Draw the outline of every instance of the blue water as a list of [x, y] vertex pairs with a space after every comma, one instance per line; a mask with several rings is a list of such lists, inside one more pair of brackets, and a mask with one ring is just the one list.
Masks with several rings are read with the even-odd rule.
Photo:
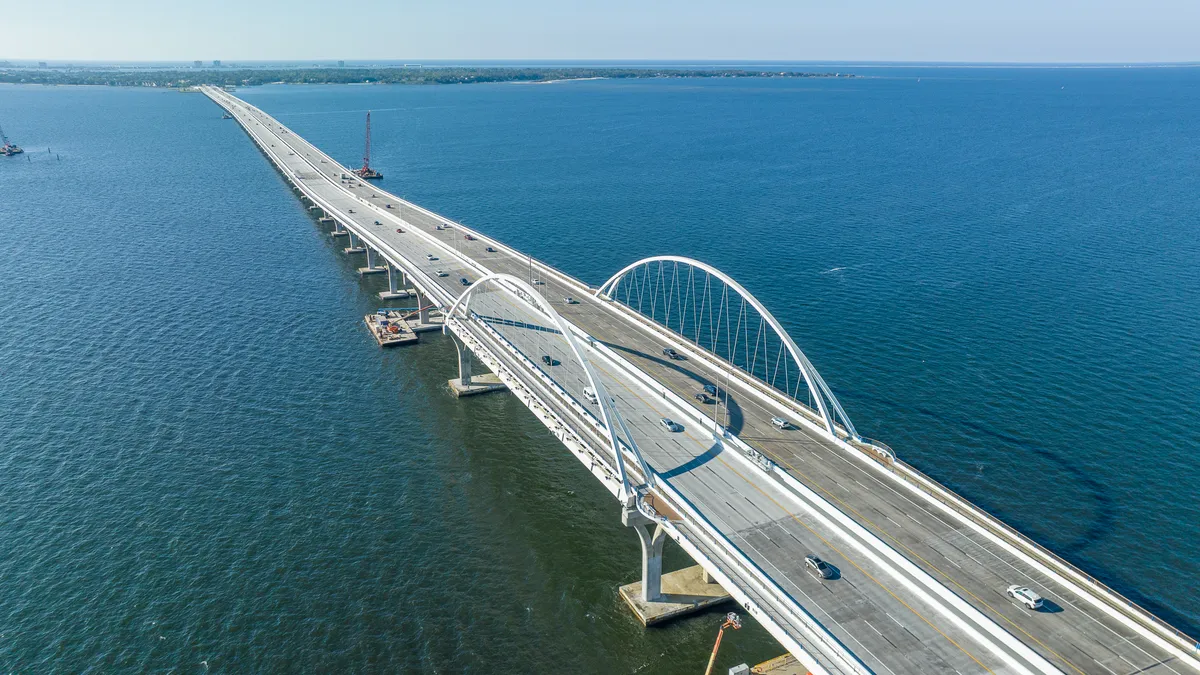
[[[520, 405], [505, 395], [458, 402], [443, 386], [455, 369], [452, 345], [434, 337], [411, 349], [381, 352], [359, 326], [382, 280], [361, 281], [239, 129], [202, 96], [157, 91], [0, 86], [0, 122], [29, 155], [0, 161], [3, 246], [0, 253], [0, 668], [13, 672], [212, 671], [632, 672], [685, 673], [701, 670], [717, 626], [715, 614], [644, 632], [622, 606], [614, 587], [637, 577], [638, 548], [609, 497]], [[1200, 448], [1200, 71], [1194, 69], [1042, 70], [888, 68], [851, 80], [608, 81], [448, 87], [266, 87], [238, 92], [348, 164], [359, 162], [363, 113], [373, 109], [374, 159], [389, 189], [490, 233], [595, 284], [639, 256], [675, 252], [712, 262], [739, 279], [778, 315], [837, 392], [861, 431], [1183, 628], [1200, 633], [1200, 481], [1192, 458]], [[772, 657], [780, 648], [753, 624], [725, 641], [721, 665]]]

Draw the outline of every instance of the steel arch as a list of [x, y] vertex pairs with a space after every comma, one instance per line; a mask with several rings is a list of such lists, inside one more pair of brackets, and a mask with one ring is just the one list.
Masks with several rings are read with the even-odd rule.
[[[570, 326], [533, 287], [519, 278], [508, 274], [494, 273], [480, 278], [463, 292], [446, 312], [446, 317], [454, 317], [455, 310], [461, 310], [462, 318], [467, 318], [471, 298], [475, 291], [487, 284], [493, 284], [515, 295], [535, 310], [550, 319], [563, 336], [576, 359], [582, 364], [590, 386], [597, 396], [603, 425], [608, 434], [611, 451], [616, 459], [623, 492], [620, 496], [622, 503], [631, 506], [637, 494], [654, 486], [653, 473], [644, 460], [627, 426], [579, 345]], [[646, 482], [639, 486], [632, 486], [629, 480], [621, 447], [612, 425], [615, 420], [625, 438], [624, 442], [635, 457]]]
[[[835, 424], [835, 415], [852, 439], [862, 440], [851, 421], [827, 384], [791, 337], [774, 316], [748, 291], [737, 282], [719, 269], [700, 261], [682, 256], [664, 255], [645, 258], [626, 266], [607, 280], [595, 293], [596, 297], [618, 301], [609, 295], [619, 280], [631, 271], [641, 266], [656, 262], [675, 262], [699, 269], [715, 277], [739, 294], [741, 298], [760, 314], [785, 346], [803, 376], [828, 432], [836, 437]], [[668, 325], [666, 330], [673, 330]]]

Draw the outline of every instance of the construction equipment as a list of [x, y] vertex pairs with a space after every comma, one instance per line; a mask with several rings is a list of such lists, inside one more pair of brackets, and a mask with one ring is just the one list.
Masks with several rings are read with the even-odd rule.
[[364, 149], [363, 167], [352, 172], [360, 177], [366, 179], [380, 179], [383, 177], [381, 173], [375, 170], [370, 167], [371, 127], [371, 114], [368, 110], [366, 118], [365, 151]]
[[708, 665], [704, 675], [711, 675], [723, 636], [725, 628], [731, 628], [735, 630], [740, 629], [741, 625], [740, 619], [736, 613], [730, 612], [726, 616], [724, 621], [720, 627]]
[[0, 128], [0, 149], [0, 154], [7, 156], [11, 156], [23, 153], [23, 149], [16, 145], [10, 142], [6, 135], [3, 132]]

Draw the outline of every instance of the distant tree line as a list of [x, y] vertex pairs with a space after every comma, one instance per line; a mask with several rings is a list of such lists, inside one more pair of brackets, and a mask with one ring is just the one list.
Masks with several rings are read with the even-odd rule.
[[735, 78], [758, 77], [853, 77], [847, 74], [729, 69], [576, 68], [439, 67], [423, 68], [396, 68], [334, 68], [146, 70], [79, 69], [0, 69], [0, 82], [55, 85], [82, 85], [184, 87], [205, 84], [224, 86], [251, 86], [275, 83], [300, 84], [340, 84], [363, 83], [398, 84], [451, 84], [497, 82], [540, 82], [556, 80], [590, 78], [632, 79], [645, 78]]

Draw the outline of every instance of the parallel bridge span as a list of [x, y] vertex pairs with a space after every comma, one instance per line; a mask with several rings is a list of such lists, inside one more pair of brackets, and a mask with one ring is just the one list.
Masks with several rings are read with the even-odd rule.
[[[439, 310], [460, 351], [460, 373], [478, 363], [490, 368], [618, 500], [624, 522], [637, 530], [643, 545], [643, 591], [648, 598], [660, 593], [661, 545], [670, 536], [813, 673], [1197, 673], [1196, 642], [896, 458], [887, 446], [861, 438], [831, 390], [777, 320], [746, 290], [714, 267], [669, 255], [632, 263], [597, 290], [478, 232], [358, 180], [344, 167], [262, 111], [219, 89], [206, 87], [203, 92], [232, 115], [292, 186], [351, 239], [350, 251], [364, 249], [386, 261], [392, 292], [411, 285], [421, 306]], [[715, 309], [725, 334], [661, 309], [659, 301], [678, 307], [686, 297], [657, 281], [654, 308], [636, 307], [621, 285], [668, 264], [702, 271], [725, 286], [723, 308]], [[1010, 584], [1033, 586], [1049, 598], [1048, 611], [1028, 612], [1004, 595]], [[804, 572], [803, 556], [815, 552], [838, 568], [839, 578], [821, 582]], [[716, 402], [698, 402], [694, 396], [707, 384], [720, 392]], [[665, 416], [682, 424], [682, 431], [670, 432], [658, 421]], [[664, 345], [676, 348], [685, 359], [664, 357]], [[749, 339], [755, 321], [771, 331]], [[805, 401], [788, 372], [805, 382]], [[773, 427], [772, 417], [786, 418], [790, 428]], [[639, 278], [644, 300], [651, 276]]]

